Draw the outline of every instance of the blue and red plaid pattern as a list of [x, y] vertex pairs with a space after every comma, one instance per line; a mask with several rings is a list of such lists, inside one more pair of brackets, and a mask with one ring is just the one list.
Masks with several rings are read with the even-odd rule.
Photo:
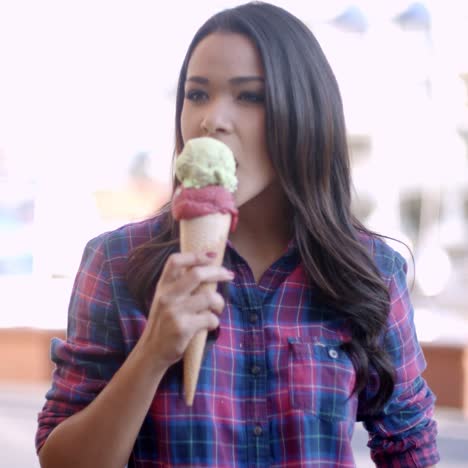
[[[355, 421], [363, 421], [370, 434], [369, 444], [374, 461], [381, 467], [427, 467], [439, 461], [435, 440], [437, 423], [432, 419], [434, 396], [421, 376], [425, 363], [414, 329], [412, 308], [406, 284], [406, 266], [402, 257], [379, 239], [366, 239], [367, 244], [390, 291], [391, 305], [387, 331], [382, 339], [394, 362], [397, 382], [393, 396], [379, 415], [371, 417], [364, 412], [365, 398], [372, 394], [372, 379], [360, 396], [350, 396], [355, 382], [354, 366], [340, 345], [351, 338], [344, 322], [333, 318], [333, 310], [317, 303], [309, 285], [295, 246], [291, 244], [285, 254], [268, 269], [257, 285], [246, 262], [228, 245], [225, 262], [237, 275], [225, 292], [226, 302], [217, 339], [208, 342], [193, 407], [186, 407], [182, 395], [182, 372], [180, 362], [171, 367], [163, 378], [137, 439], [128, 467], [307, 467], [355, 467], [351, 441]], [[67, 341], [53, 339], [51, 355], [56, 368], [46, 402], [38, 418], [36, 445], [39, 450], [54, 427], [92, 401], [122, 364], [138, 340], [146, 324], [146, 315], [129, 294], [125, 278], [128, 255], [133, 248], [153, 237], [158, 228], [158, 217], [144, 222], [131, 224], [88, 242], [75, 282], [70, 304]]]

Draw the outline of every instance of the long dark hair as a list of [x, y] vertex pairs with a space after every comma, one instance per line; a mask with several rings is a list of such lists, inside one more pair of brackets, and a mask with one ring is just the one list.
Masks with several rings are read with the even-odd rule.
[[[175, 155], [179, 154], [183, 147], [180, 119], [184, 101], [184, 88], [189, 61], [196, 46], [207, 36], [215, 32], [238, 33], [247, 36], [258, 49], [265, 71], [265, 100], [267, 147], [281, 185], [292, 207], [292, 221], [296, 241], [308, 278], [324, 302], [339, 310], [350, 329], [352, 340], [343, 346], [350, 357], [356, 370], [356, 392], [363, 390], [370, 376], [369, 369], [373, 367], [378, 377], [379, 391], [367, 402], [367, 412], [378, 411], [391, 395], [394, 385], [392, 364], [378, 341], [385, 329], [389, 308], [389, 292], [360, 236], [374, 236], [351, 214], [351, 192], [350, 167], [342, 102], [336, 79], [320, 46], [307, 26], [285, 10], [269, 4], [254, 2], [220, 12], [208, 20], [197, 32], [190, 45], [181, 69], [178, 83], [175, 120], [176, 136]], [[165, 261], [178, 246], [178, 227], [170, 212], [170, 206], [166, 205], [162, 210], [161, 223], [156, 238], [134, 250], [130, 258], [128, 277], [130, 289], [137, 298], [144, 301], [151, 297]]]

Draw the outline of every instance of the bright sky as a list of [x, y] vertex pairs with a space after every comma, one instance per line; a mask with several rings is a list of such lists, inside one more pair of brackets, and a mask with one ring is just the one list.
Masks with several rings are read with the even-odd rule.
[[[114, 1], [108, 0], [0, 0], [0, 147], [15, 173], [49, 179], [51, 168], [64, 179], [73, 174], [72, 183], [109, 184], [122, 176], [131, 157], [138, 151], [152, 151], [157, 165], [154, 170], [163, 180], [167, 177], [173, 141], [173, 95], [178, 71], [187, 46], [195, 30], [209, 15], [222, 8], [242, 3], [210, 0], [194, 2], [174, 0], [162, 4], [155, 0]], [[272, 2], [287, 8], [310, 24], [319, 24], [342, 12], [350, 2], [341, 0], [308, 2], [291, 0]], [[410, 2], [401, 0], [375, 2], [368, 0], [354, 2], [362, 6], [372, 23], [387, 19], [402, 11]], [[453, 5], [451, 2], [432, 0], [431, 4]], [[454, 2], [460, 12], [463, 3]]]

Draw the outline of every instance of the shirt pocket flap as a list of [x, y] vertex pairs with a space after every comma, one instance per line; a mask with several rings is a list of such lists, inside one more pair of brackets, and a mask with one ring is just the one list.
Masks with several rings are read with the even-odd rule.
[[335, 340], [314, 340], [297, 337], [288, 337], [289, 353], [289, 394], [292, 407], [298, 409], [309, 412], [323, 419], [347, 419], [352, 418], [357, 406], [357, 399], [353, 392], [355, 381], [355, 373], [353, 365], [348, 355], [341, 348], [342, 342]]

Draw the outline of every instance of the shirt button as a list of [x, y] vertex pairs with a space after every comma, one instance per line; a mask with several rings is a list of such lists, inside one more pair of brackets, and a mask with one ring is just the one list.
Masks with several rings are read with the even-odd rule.
[[261, 368], [259, 366], [256, 365], [252, 366], [251, 371], [251, 372], [253, 375], [257, 375], [261, 372]]
[[254, 431], [253, 431], [255, 436], [259, 436], [262, 435], [263, 431], [261, 426], [260, 425], [256, 425], [258, 426], [255, 426]]
[[338, 352], [334, 349], [330, 349], [328, 352], [329, 356], [334, 359], [338, 358]]
[[251, 313], [249, 319], [250, 323], [256, 323], [258, 320], [258, 314], [254, 313]]

